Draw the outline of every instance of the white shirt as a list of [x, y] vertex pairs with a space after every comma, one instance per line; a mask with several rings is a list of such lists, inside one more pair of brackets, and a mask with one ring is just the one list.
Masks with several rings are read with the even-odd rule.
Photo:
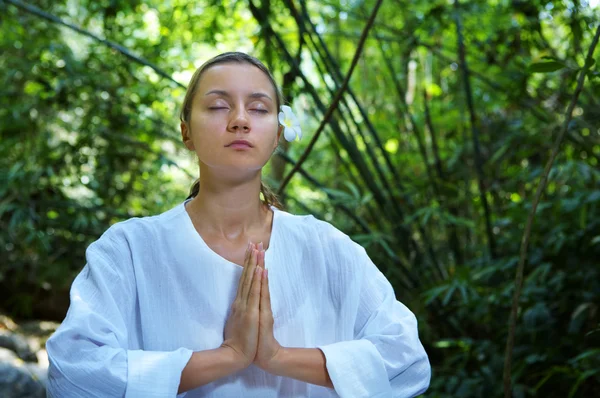
[[[51, 397], [176, 397], [182, 371], [193, 352], [221, 346], [227, 315], [235, 296], [242, 267], [225, 259], [210, 249], [197, 232], [182, 203], [159, 216], [132, 219], [114, 225], [86, 250], [87, 264], [72, 283], [70, 307], [64, 322], [46, 344], [50, 362], [48, 388]], [[370, 260], [364, 249], [330, 224], [308, 216], [296, 216], [273, 208], [274, 216], [270, 243], [265, 255], [265, 264], [269, 271], [271, 303], [274, 316], [274, 336], [283, 347], [320, 347], [326, 358], [326, 366], [335, 390], [268, 373], [253, 365], [239, 372], [178, 396], [183, 397], [411, 397], [424, 392], [430, 383], [430, 364], [418, 336], [416, 317], [397, 299], [389, 282]]]

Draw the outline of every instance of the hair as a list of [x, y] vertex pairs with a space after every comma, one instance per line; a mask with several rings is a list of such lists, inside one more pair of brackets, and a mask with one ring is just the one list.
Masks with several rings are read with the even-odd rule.
[[[243, 64], [248, 64], [257, 67], [266, 75], [273, 86], [276, 96], [276, 103], [278, 110], [283, 102], [283, 96], [277, 85], [273, 76], [267, 67], [261, 61], [254, 57], [244, 53], [238, 52], [227, 52], [216, 56], [206, 62], [195, 71], [188, 86], [180, 115], [180, 120], [189, 125], [192, 104], [197, 90], [199, 80], [206, 70], [215, 65], [232, 63]], [[260, 190], [264, 203], [268, 206], [273, 206], [282, 209], [283, 207], [276, 194], [261, 180], [261, 185]], [[200, 181], [198, 178], [191, 187], [188, 199], [195, 197], [198, 193], [200, 188]]]

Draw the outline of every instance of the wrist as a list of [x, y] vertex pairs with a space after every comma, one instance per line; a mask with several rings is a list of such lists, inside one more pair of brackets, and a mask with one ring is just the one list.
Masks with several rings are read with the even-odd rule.
[[264, 370], [274, 375], [281, 376], [285, 374], [286, 359], [288, 356], [288, 349], [282, 346], [280, 346], [273, 357], [269, 361], [264, 367]]
[[220, 355], [225, 363], [226, 363], [228, 368], [235, 372], [242, 370], [249, 366], [252, 362], [250, 359], [250, 361], [241, 354], [237, 352], [234, 348], [226, 344], [222, 344], [217, 350], [219, 351]]

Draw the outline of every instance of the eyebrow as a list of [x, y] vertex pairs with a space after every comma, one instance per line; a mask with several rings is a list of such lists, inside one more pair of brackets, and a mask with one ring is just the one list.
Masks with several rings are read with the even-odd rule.
[[[210, 94], [219, 95], [231, 98], [231, 96], [227, 91], [221, 90], [211, 90], [205, 94], [205, 96], [212, 95]], [[271, 97], [268, 95], [264, 93], [260, 92], [255, 92], [251, 94], [247, 97], [256, 99], [265, 98], [270, 100], [273, 101]]]

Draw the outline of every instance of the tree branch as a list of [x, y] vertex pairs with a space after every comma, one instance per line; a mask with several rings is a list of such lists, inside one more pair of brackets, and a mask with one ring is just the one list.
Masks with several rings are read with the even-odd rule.
[[515, 284], [512, 307], [509, 320], [508, 331], [509, 332], [506, 345], [504, 371], [503, 379], [504, 383], [504, 394], [505, 398], [511, 398], [511, 365], [519, 298], [522, 290], [524, 265], [527, 257], [527, 250], [533, 222], [536, 210], [546, 186], [547, 180], [554, 161], [558, 153], [563, 139], [568, 129], [568, 126], [572, 118], [572, 113], [583, 87], [586, 75], [592, 64], [593, 60], [592, 56], [600, 38], [600, 26], [599, 24], [586, 58], [584, 67], [581, 69], [576, 89], [566, 113], [562, 129], [557, 137], [552, 150], [551, 155], [546, 165], [535, 195], [531, 210], [529, 214], [521, 243], [520, 256], [519, 263], [516, 271]]

